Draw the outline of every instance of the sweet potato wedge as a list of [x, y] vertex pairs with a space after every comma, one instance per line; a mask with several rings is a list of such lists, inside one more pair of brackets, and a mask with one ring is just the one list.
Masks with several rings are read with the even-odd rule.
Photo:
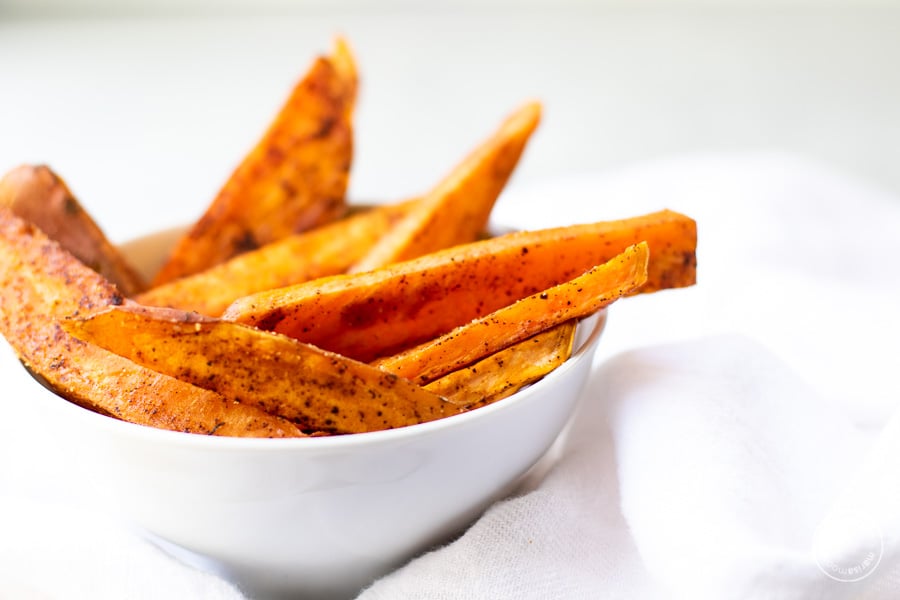
[[179, 310], [133, 306], [113, 306], [84, 318], [66, 321], [63, 326], [69, 333], [154, 370], [218, 393], [232, 401], [259, 408], [297, 423], [303, 431], [333, 433], [356, 433], [387, 429], [425, 422], [460, 412], [457, 407], [403, 378], [284, 336]]
[[474, 151], [429, 193], [424, 196], [421, 203], [353, 267], [349, 272], [363, 272], [404, 260], [412, 259], [437, 250], [474, 241], [485, 231], [492, 208], [515, 167], [531, 135], [540, 121], [541, 105], [534, 102], [523, 106], [506, 119], [498, 130]]
[[27, 368], [43, 379], [48, 386], [70, 400], [98, 412], [136, 423], [184, 432], [234, 436], [285, 437], [303, 435], [292, 423], [253, 407], [228, 401], [222, 396], [145, 368], [96, 346], [74, 338], [61, 328], [60, 321], [71, 315], [84, 315], [108, 306], [120, 305], [125, 301], [119, 291], [101, 276], [81, 263], [33, 225], [13, 215], [8, 209], [0, 207], [0, 330]]
[[51, 238], [56, 240], [67, 250], [82, 262], [112, 282], [127, 296], [138, 293], [146, 287], [145, 282], [119, 251], [107, 238], [103, 232], [74, 196], [64, 181], [45, 165], [23, 165], [9, 171], [0, 181], [0, 206], [5, 206], [21, 218], [34, 224]]
[[696, 225], [693, 219], [668, 210], [624, 220], [509, 234], [445, 250], [369, 272], [352, 275], [342, 275], [252, 295], [235, 301], [224, 313], [224, 318], [273, 330], [365, 362], [391, 354], [446, 333], [456, 327], [524, 297], [566, 281], [614, 257], [631, 245], [647, 240], [650, 250], [647, 281], [637, 292], [694, 284], [696, 271]]
[[348, 100], [344, 103], [345, 117], [348, 121], [352, 119], [352, 113], [355, 108], [356, 101], [358, 94], [358, 87], [359, 81], [358, 70], [355, 58], [347, 40], [339, 36], [334, 41], [334, 47], [332, 52], [328, 59], [338, 74], [345, 86], [343, 97]]
[[345, 212], [345, 195], [353, 150], [351, 120], [357, 86], [355, 64], [345, 43], [339, 40], [334, 56], [317, 58], [306, 75], [298, 84], [264, 136], [236, 169], [202, 217], [178, 243], [153, 281], [157, 285], [207, 269], [236, 255], [335, 219]]
[[443, 397], [448, 401], [468, 410], [489, 404], [512, 395], [524, 387], [539, 380], [565, 362], [571, 355], [576, 328], [576, 320], [563, 323], [501, 350], [471, 365], [449, 373], [425, 385], [425, 389]]
[[260, 291], [292, 285], [320, 277], [342, 273], [358, 260], [404, 217], [418, 200], [412, 200], [394, 205], [378, 206], [306, 232], [295, 234], [252, 251], [236, 256], [221, 264], [196, 274], [184, 277], [154, 288], [135, 297], [140, 304], [189, 310], [210, 316], [219, 316], [234, 300]]
[[456, 328], [450, 332], [420, 345], [374, 363], [379, 368], [424, 385], [441, 376], [466, 366], [506, 347], [569, 320], [582, 318], [607, 306], [619, 298], [636, 290], [646, 281], [649, 249], [645, 241], [626, 249], [623, 253], [571, 280], [529, 296]]

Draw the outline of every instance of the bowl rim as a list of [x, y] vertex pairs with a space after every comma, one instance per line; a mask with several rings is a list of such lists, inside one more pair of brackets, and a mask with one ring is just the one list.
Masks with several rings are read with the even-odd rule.
[[578, 328], [590, 327], [586, 337], [565, 362], [539, 380], [508, 397], [472, 410], [427, 422], [390, 429], [341, 435], [277, 438], [265, 438], [207, 435], [165, 429], [133, 423], [102, 414], [81, 406], [61, 396], [35, 378], [35, 383], [48, 393], [47, 402], [61, 403], [78, 418], [88, 420], [111, 433], [166, 443], [169, 447], [176, 446], [200, 449], [264, 452], [336, 450], [407, 441], [436, 432], [464, 427], [472, 420], [487, 419], [495, 413], [510, 410], [552, 385], [580, 362], [593, 359], [594, 351], [605, 328], [609, 309], [604, 308], [578, 322]]

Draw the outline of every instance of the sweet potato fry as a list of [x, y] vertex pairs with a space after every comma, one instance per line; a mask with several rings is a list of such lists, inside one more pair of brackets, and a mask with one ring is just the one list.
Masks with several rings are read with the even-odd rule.
[[344, 105], [348, 122], [352, 117], [352, 111], [354, 110], [358, 92], [358, 85], [359, 81], [357, 65], [352, 51], [345, 38], [339, 36], [334, 41], [334, 49], [328, 59], [332, 64], [346, 87], [342, 95], [347, 99]]
[[344, 272], [361, 257], [406, 214], [418, 200], [411, 200], [400, 204], [375, 207], [330, 224], [271, 243], [257, 250], [245, 253], [204, 271], [161, 285], [134, 298], [140, 304], [192, 310], [205, 315], [218, 316], [236, 299], [261, 291], [295, 284], [321, 277]]
[[61, 395], [90, 409], [131, 422], [184, 432], [237, 436], [282, 437], [303, 435], [293, 424], [256, 408], [228, 401], [222, 396], [145, 368], [96, 346], [71, 337], [60, 326], [60, 320], [71, 315], [84, 315], [108, 306], [120, 305], [125, 301], [117, 289], [100, 275], [86, 267], [37, 228], [12, 214], [8, 209], [0, 207], [0, 331], [27, 367]]
[[335, 219], [345, 211], [345, 195], [352, 156], [352, 129], [351, 120], [357, 86], [355, 65], [346, 44], [339, 40], [334, 56], [317, 58], [306, 76], [297, 84], [287, 102], [257, 145], [236, 169], [202, 217], [178, 243], [154, 280], [154, 286], [204, 270], [236, 255]]
[[459, 327], [444, 335], [390, 357], [375, 362], [379, 368], [424, 385], [441, 376], [461, 368], [531, 336], [569, 320], [584, 317], [610, 304], [619, 298], [637, 289], [646, 281], [649, 249], [645, 241], [626, 249], [623, 253], [571, 280], [524, 298]]
[[56, 240], [79, 260], [111, 281], [126, 295], [132, 295], [144, 290], [146, 284], [117, 248], [108, 240], [101, 229], [80, 204], [62, 179], [46, 166], [22, 165], [8, 172], [0, 182], [0, 205], [10, 208], [14, 214], [34, 224], [51, 238]]
[[412, 259], [437, 250], [473, 241], [484, 231], [495, 202], [513, 171], [532, 133], [540, 122], [541, 104], [534, 102], [525, 105], [508, 118], [494, 134], [471, 154], [429, 193], [424, 196], [422, 202], [363, 258], [349, 272], [363, 272], [404, 260]]
[[696, 269], [696, 224], [692, 219], [668, 210], [642, 217], [529, 232], [518, 232], [445, 250], [369, 272], [352, 275], [342, 275], [252, 295], [235, 301], [224, 313], [224, 318], [272, 330], [366, 362], [401, 350], [433, 338], [524, 297], [566, 281], [614, 257], [631, 245], [647, 240], [650, 250], [647, 283], [637, 291], [642, 292], [694, 284]]
[[429, 421], [459, 412], [458, 408], [403, 378], [278, 334], [178, 310], [132, 306], [117, 306], [81, 319], [67, 321], [62, 325], [69, 333], [157, 371], [218, 393], [230, 400], [259, 408], [295, 422], [304, 430], [333, 433], [355, 433], [393, 428]]
[[565, 362], [571, 355], [577, 323], [573, 320], [558, 325], [497, 352], [471, 365], [449, 373], [425, 385], [425, 389], [443, 397], [448, 401], [468, 410], [489, 404], [512, 395], [527, 385], [537, 381]]

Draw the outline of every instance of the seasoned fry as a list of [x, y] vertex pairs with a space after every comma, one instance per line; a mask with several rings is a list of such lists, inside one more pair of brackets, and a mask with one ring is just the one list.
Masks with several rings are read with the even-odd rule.
[[285, 334], [365, 362], [391, 354], [446, 333], [456, 327], [524, 297], [566, 281], [623, 252], [629, 246], [646, 240], [650, 249], [647, 283], [637, 291], [642, 292], [694, 284], [696, 269], [696, 224], [692, 219], [668, 210], [642, 217], [529, 232], [518, 232], [442, 251], [374, 271], [352, 275], [340, 275], [237, 299], [224, 313], [224, 318]]
[[46, 166], [22, 165], [8, 172], [0, 181], [0, 206], [6, 206], [21, 218], [34, 224], [51, 238], [56, 240], [79, 260], [111, 281], [126, 295], [133, 295], [143, 290], [147, 285], [115, 246], [108, 240], [101, 229], [80, 204], [62, 179]]
[[446, 334], [393, 356], [377, 361], [376, 365], [382, 369], [424, 385], [441, 376], [468, 365], [482, 358], [565, 321], [584, 317], [610, 304], [619, 298], [636, 290], [646, 281], [649, 249], [645, 241], [626, 249], [623, 253], [571, 280], [527, 297], [459, 327]]
[[150, 370], [93, 345], [71, 337], [59, 325], [60, 320], [71, 315], [83, 315], [125, 302], [118, 290], [100, 275], [85, 266], [35, 227], [12, 214], [8, 209], [0, 207], [0, 330], [27, 368], [44, 379], [49, 386], [68, 399], [98, 412], [136, 423], [185, 432], [234, 436], [285, 437], [303, 435], [293, 424], [253, 407], [228, 401], [222, 396]]
[[449, 373], [425, 385], [425, 389], [441, 396], [450, 402], [468, 410], [489, 404], [512, 395], [525, 386], [537, 381], [565, 362], [571, 355], [576, 328], [576, 321], [572, 320], [549, 329], [497, 352], [471, 365]]
[[358, 93], [358, 87], [359, 81], [357, 65], [351, 49], [345, 38], [339, 36], [334, 41], [334, 48], [332, 53], [328, 58], [339, 75], [345, 87], [343, 95], [347, 100], [344, 105], [347, 120], [351, 120]]
[[303, 430], [333, 433], [356, 433], [400, 427], [432, 420], [459, 412], [457, 408], [409, 381], [376, 368], [270, 332], [177, 310], [131, 306], [117, 306], [81, 319], [64, 322], [64, 328], [78, 338], [88, 341], [154, 370], [219, 393], [227, 399], [264, 410], [296, 422]]
[[169, 307], [195, 311], [208, 316], [218, 316], [236, 299], [261, 291], [287, 286], [325, 276], [344, 272], [357, 261], [413, 207], [417, 199], [394, 205], [379, 206], [303, 233], [295, 234], [254, 251], [239, 255], [208, 270], [161, 285], [134, 298], [143, 305]]
[[485, 229], [494, 204], [517, 164], [525, 146], [540, 120], [541, 108], [539, 103], [533, 102], [525, 105], [508, 118], [493, 135], [473, 152], [443, 180], [387, 235], [360, 261], [349, 271], [362, 272], [385, 266], [392, 263], [415, 258], [436, 250], [474, 241]]
[[160, 285], [169, 281], [204, 270], [242, 253], [335, 219], [346, 211], [345, 196], [353, 150], [351, 121], [357, 86], [355, 65], [346, 43], [340, 40], [333, 57], [319, 57], [293, 91], [290, 97], [258, 144], [236, 169], [202, 217], [175, 247], [166, 263], [155, 277], [154, 285]]

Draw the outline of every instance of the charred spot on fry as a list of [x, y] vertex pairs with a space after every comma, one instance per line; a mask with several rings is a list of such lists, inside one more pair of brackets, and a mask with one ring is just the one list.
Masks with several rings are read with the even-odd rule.
[[80, 207], [76, 200], [71, 196], [66, 196], [64, 200], [64, 208], [66, 213], [70, 215], [77, 215], [80, 211]]
[[243, 236], [234, 241], [235, 254], [240, 254], [257, 249], [260, 245], [257, 241], [252, 232], [246, 231]]

